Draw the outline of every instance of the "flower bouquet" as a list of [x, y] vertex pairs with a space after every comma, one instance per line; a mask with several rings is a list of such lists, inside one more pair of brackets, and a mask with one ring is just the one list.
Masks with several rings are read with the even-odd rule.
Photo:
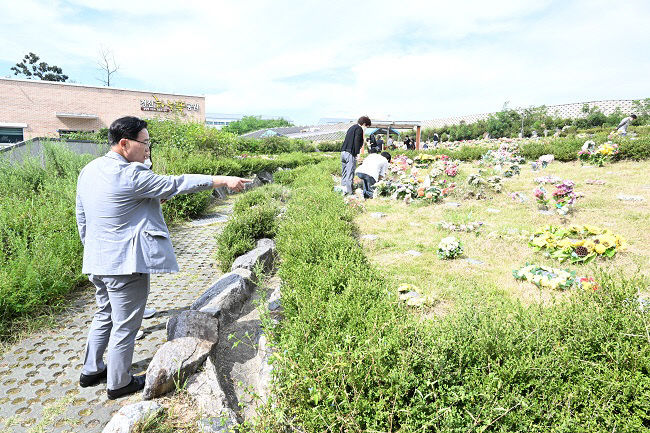
[[602, 167], [606, 163], [610, 161], [613, 155], [617, 154], [619, 151], [617, 143], [607, 142], [602, 144], [596, 148], [596, 144], [591, 140], [587, 140], [578, 153], [578, 157], [582, 163], [587, 163]]
[[545, 251], [549, 256], [562, 262], [567, 260], [573, 263], [586, 263], [597, 257], [611, 258], [627, 247], [624, 239], [618, 235], [612, 233], [608, 230], [586, 225], [581, 226], [573, 225], [568, 228], [549, 226], [534, 233], [529, 240], [529, 245], [537, 251]]
[[538, 204], [539, 208], [543, 210], [547, 210], [548, 208], [549, 201], [548, 194], [545, 188], [540, 186], [534, 189], [533, 194]]
[[420, 187], [418, 190], [418, 197], [424, 201], [430, 203], [436, 203], [441, 201], [444, 195], [443, 190], [435, 186], [430, 186], [428, 187]]
[[461, 242], [457, 238], [453, 236], [449, 236], [442, 239], [439, 244], [437, 254], [440, 259], [453, 259], [463, 254], [463, 248]]
[[565, 181], [557, 185], [555, 190], [552, 195], [556, 203], [555, 205], [557, 212], [561, 215], [565, 215], [569, 213], [572, 208], [572, 206], [575, 201], [577, 196], [573, 190], [574, 184], [572, 181], [565, 180]]
[[575, 272], [544, 266], [532, 264], [526, 264], [526, 266], [512, 272], [515, 279], [522, 281], [528, 281], [540, 288], [549, 288], [555, 290], [567, 290], [576, 284], [576, 279]]
[[383, 197], [388, 197], [392, 195], [396, 189], [396, 185], [392, 180], [384, 179], [379, 181], [374, 184], [374, 188], [373, 197], [375, 198], [385, 196]]

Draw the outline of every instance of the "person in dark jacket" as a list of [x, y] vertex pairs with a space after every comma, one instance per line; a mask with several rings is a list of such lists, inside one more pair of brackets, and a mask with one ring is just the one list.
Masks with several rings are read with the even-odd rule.
[[381, 136], [378, 136], [378, 137], [376, 141], [377, 147], [379, 151], [383, 151], [385, 149], [383, 148], [384, 142]]
[[357, 124], [350, 127], [347, 132], [341, 148], [342, 175], [341, 184], [346, 194], [353, 194], [353, 180], [356, 168], [356, 160], [363, 146], [365, 129], [371, 125], [371, 119], [367, 116], [362, 116], [358, 119]]

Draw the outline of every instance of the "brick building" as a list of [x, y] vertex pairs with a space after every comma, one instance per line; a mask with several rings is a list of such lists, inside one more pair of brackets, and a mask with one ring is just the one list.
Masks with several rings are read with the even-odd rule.
[[131, 115], [143, 118], [182, 119], [205, 123], [205, 96], [171, 94], [45, 81], [4, 78], [0, 78], [0, 143], [13, 143], [36, 137], [59, 137], [69, 132], [82, 131], [95, 131], [109, 126], [113, 120], [126, 115]]

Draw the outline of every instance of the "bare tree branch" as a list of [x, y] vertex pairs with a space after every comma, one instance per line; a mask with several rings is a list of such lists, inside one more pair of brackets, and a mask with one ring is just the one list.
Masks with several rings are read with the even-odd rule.
[[111, 76], [119, 69], [119, 65], [116, 64], [114, 56], [110, 49], [104, 47], [100, 47], [99, 54], [99, 59], [97, 63], [99, 67], [99, 69], [105, 77], [105, 79], [103, 78], [99, 79], [105, 86], [110, 87], [111, 83]]

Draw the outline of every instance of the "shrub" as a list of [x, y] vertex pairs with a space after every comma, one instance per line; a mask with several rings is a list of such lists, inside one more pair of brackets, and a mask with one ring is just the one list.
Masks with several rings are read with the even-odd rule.
[[253, 116], [244, 116], [242, 119], [232, 122], [223, 128], [224, 131], [239, 135], [258, 130], [269, 128], [293, 126], [293, 123], [283, 118], [277, 119], [262, 119], [261, 117]]
[[319, 151], [324, 152], [340, 152], [342, 147], [342, 140], [337, 140], [339, 141], [328, 141], [318, 142], [316, 145]]
[[247, 252], [255, 247], [256, 240], [264, 238], [275, 238], [277, 227], [276, 219], [281, 210], [281, 199], [286, 199], [286, 194], [282, 187], [275, 185], [268, 185], [258, 189], [250, 191], [241, 196], [234, 205], [232, 217], [224, 229], [217, 237], [218, 248], [216, 258], [224, 272], [229, 271], [236, 257]]
[[288, 190], [280, 185], [274, 184], [268, 184], [262, 188], [258, 188], [250, 191], [238, 198], [233, 207], [234, 214], [238, 214], [245, 211], [249, 208], [267, 203], [270, 201], [286, 202], [288, 198]]
[[640, 137], [634, 140], [628, 139], [619, 140], [619, 153], [614, 156], [613, 160], [624, 160], [622, 159], [639, 160], [650, 159], [650, 136], [643, 137]]
[[541, 156], [547, 154], [553, 154], [558, 161], [572, 161], [577, 159], [577, 153], [581, 148], [584, 143], [585, 139], [571, 138], [555, 138], [551, 139], [547, 139], [533, 140], [525, 142], [520, 146], [520, 154], [527, 159], [532, 160], [536, 160]]
[[147, 119], [149, 133], [154, 151], [158, 148], [173, 147], [183, 150], [189, 153], [197, 151], [208, 151], [221, 157], [233, 156], [236, 146], [237, 138], [234, 134], [209, 127], [202, 123], [194, 122], [185, 122], [178, 120], [169, 120]]

